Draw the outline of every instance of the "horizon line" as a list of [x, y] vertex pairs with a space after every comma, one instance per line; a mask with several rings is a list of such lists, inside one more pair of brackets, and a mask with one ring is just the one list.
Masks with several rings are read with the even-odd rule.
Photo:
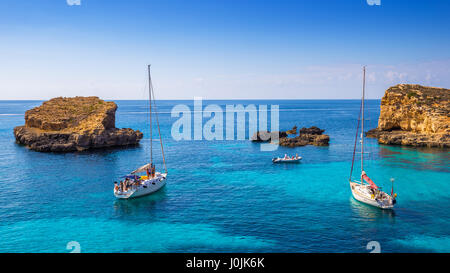
[[[256, 99], [252, 98], [238, 99], [204, 99], [202, 98], [203, 101], [232, 101], [253, 100], [259, 100], [268, 101], [272, 100], [285, 101], [293, 100], [291, 101], [300, 100], [337, 100], [335, 101], [344, 100], [361, 100], [361, 98], [347, 98], [337, 99], [333, 98], [327, 99], [288, 99], [277, 98], [271, 99], [260, 99], [256, 98]], [[53, 98], [49, 99], [0, 99], [0, 102], [5, 101], [47, 101], [53, 99]], [[146, 101], [149, 99], [103, 99], [101, 100], [108, 101]], [[191, 99], [156, 99], [156, 101], [192, 101], [195, 99], [193, 98]], [[365, 100], [381, 100], [381, 98], [365, 98]], [[64, 97], [67, 98], [74, 98], [72, 97]], [[87, 96], [83, 96], [81, 97], [85, 97]]]

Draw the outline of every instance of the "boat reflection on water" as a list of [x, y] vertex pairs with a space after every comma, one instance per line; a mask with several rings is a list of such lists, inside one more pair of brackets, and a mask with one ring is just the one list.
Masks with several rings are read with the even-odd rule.
[[382, 210], [376, 207], [372, 206], [359, 202], [352, 197], [350, 197], [350, 205], [353, 212], [359, 215], [359, 216], [362, 220], [371, 221], [377, 221], [381, 219], [389, 219], [389, 221], [394, 222], [395, 222], [395, 211], [391, 209]]
[[117, 216], [128, 215], [138, 215], [142, 213], [151, 213], [154, 208], [164, 200], [167, 196], [166, 188], [165, 187], [160, 190], [150, 195], [140, 197], [132, 199], [124, 199], [126, 200], [119, 199], [115, 200], [113, 204], [115, 212], [116, 212]]

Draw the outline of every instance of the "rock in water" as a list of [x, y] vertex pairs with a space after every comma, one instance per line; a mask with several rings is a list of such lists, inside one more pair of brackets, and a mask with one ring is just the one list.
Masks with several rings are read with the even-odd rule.
[[389, 88], [385, 93], [381, 101], [380, 116], [378, 122], [378, 127], [367, 132], [367, 137], [376, 137], [379, 143], [384, 144], [414, 146], [437, 147], [446, 148], [450, 147], [450, 90], [441, 88], [427, 87], [419, 85], [401, 84]]
[[322, 132], [326, 131], [314, 126], [307, 128], [303, 128], [299, 130], [299, 135], [294, 137], [288, 137], [289, 134], [296, 134], [297, 128], [295, 125], [294, 128], [288, 131], [274, 132], [261, 131], [254, 133], [251, 139], [254, 142], [269, 142], [275, 139], [277, 133], [279, 137], [279, 145], [284, 146], [291, 147], [295, 147], [308, 145], [323, 146], [328, 146], [330, 137]]
[[330, 137], [322, 132], [326, 131], [315, 126], [311, 126], [313, 127], [307, 128], [303, 127], [303, 128], [299, 130], [299, 135], [291, 138], [287, 137], [283, 138], [280, 138], [279, 144], [282, 146], [293, 147], [303, 146], [307, 145], [322, 146], [328, 146]]
[[309, 128], [303, 127], [304, 128], [300, 129], [299, 134], [306, 134], [317, 135], [321, 135], [325, 130], [319, 128], [315, 126], [313, 126]]
[[287, 137], [287, 136], [286, 132], [273, 132], [263, 131], [259, 131], [255, 133], [254, 134], [251, 138], [251, 141], [256, 142], [268, 142], [272, 140], [272, 139], [276, 139], [276, 135], [278, 134], [278, 138], [282, 138]]
[[68, 98], [58, 97], [45, 102], [40, 106], [25, 112], [25, 126], [14, 127], [14, 134], [17, 142], [39, 152], [65, 152], [80, 151], [95, 148], [100, 148], [118, 146], [135, 145], [139, 143], [143, 136], [142, 132], [133, 130], [128, 128], [121, 129], [115, 128], [115, 113], [117, 109], [117, 105], [113, 102], [107, 102], [102, 100], [97, 97], [80, 97]]

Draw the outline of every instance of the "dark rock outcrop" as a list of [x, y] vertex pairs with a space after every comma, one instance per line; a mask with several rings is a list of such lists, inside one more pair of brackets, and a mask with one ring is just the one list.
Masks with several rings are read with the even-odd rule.
[[446, 148], [450, 147], [450, 90], [446, 89], [407, 84], [401, 84], [389, 88], [385, 93], [381, 101], [380, 115], [377, 128], [370, 130], [366, 133], [367, 137], [377, 137], [379, 144], [400, 145], [420, 147], [435, 147]]
[[268, 142], [276, 138], [277, 133], [278, 135], [278, 139], [283, 138], [287, 137], [287, 136], [286, 132], [274, 132], [264, 131], [260, 131], [255, 133], [254, 134], [251, 138], [251, 141], [256, 142]]
[[329, 136], [324, 134], [301, 134], [293, 138], [281, 138], [279, 142], [281, 146], [295, 147], [308, 145], [323, 146], [328, 146], [329, 144]]
[[315, 126], [311, 126], [313, 127], [307, 128], [303, 127], [299, 132], [300, 135], [303, 134], [320, 135], [325, 131]]
[[113, 102], [106, 102], [96, 97], [82, 97], [66, 98], [58, 97], [45, 102], [40, 106], [25, 112], [25, 126], [14, 127], [14, 133], [17, 143], [25, 145], [31, 149], [41, 152], [67, 152], [80, 151], [95, 148], [101, 148], [117, 146], [137, 145], [144, 135], [139, 130], [135, 131], [129, 128], [121, 129], [115, 128], [115, 113], [117, 109], [117, 105]]
[[294, 126], [291, 130], [287, 130], [286, 133], [288, 135], [296, 135], [297, 133], [297, 126]]
[[[329, 146], [329, 136], [322, 133], [326, 131], [314, 126], [309, 128], [303, 128], [299, 130], [299, 135], [294, 137], [288, 137], [288, 133], [285, 131], [277, 132], [273, 132], [261, 131], [257, 132], [252, 136], [251, 140], [255, 142], [269, 142], [276, 139], [276, 133], [279, 137], [278, 140], [280, 146], [295, 147], [308, 145], [323, 146]], [[288, 131], [290, 134], [298, 128], [294, 127], [293, 129]]]

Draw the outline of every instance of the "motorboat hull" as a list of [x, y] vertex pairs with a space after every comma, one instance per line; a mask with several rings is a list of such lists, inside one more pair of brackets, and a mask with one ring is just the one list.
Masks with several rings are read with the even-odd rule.
[[132, 188], [125, 192], [118, 191], [114, 191], [114, 194], [116, 198], [121, 199], [128, 199], [140, 197], [148, 195], [153, 193], [159, 190], [163, 187], [165, 187], [167, 174], [165, 174], [157, 173], [155, 177], [155, 178], [147, 180], [142, 181], [140, 186], [135, 187], [133, 186]]
[[[366, 204], [369, 205], [383, 209], [391, 209], [394, 207], [394, 203], [391, 197], [382, 201], [380, 200], [376, 200], [375, 197], [368, 192], [368, 186], [355, 182], [350, 182], [350, 186], [352, 193], [353, 197], [358, 201]], [[388, 194], [383, 193], [386, 195]]]
[[276, 158], [272, 159], [272, 162], [276, 164], [281, 163], [293, 164], [300, 163], [301, 157], [297, 157], [299, 158], [293, 159]]

